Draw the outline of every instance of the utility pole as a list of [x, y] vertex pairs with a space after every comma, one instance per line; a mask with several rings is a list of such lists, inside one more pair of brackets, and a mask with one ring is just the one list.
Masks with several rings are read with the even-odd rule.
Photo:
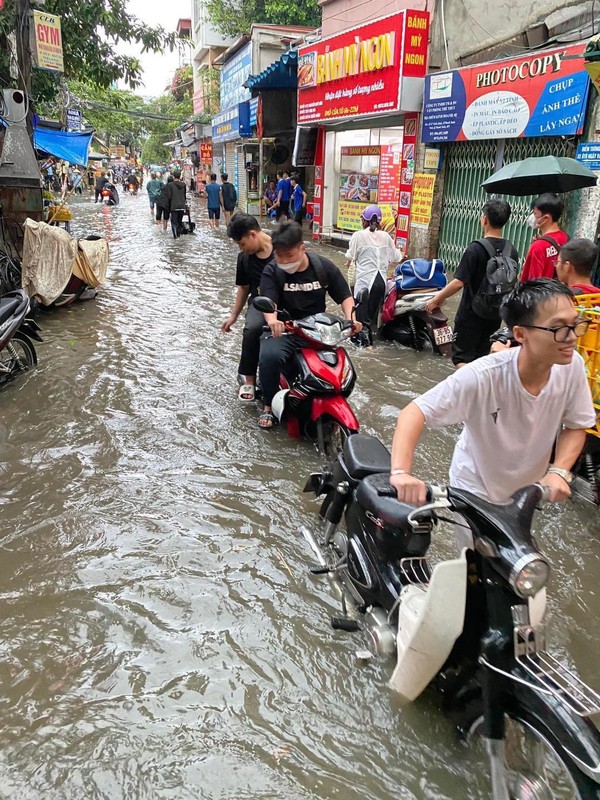
[[31, 97], [32, 55], [30, 45], [31, 21], [31, 11], [30, 0], [16, 0], [16, 27], [15, 31], [17, 64], [18, 66], [20, 88], [24, 90], [28, 97]]

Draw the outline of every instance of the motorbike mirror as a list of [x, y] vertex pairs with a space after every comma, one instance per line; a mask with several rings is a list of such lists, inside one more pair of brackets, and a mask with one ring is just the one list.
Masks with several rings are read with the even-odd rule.
[[263, 296], [259, 296], [253, 299], [253, 304], [256, 309], [263, 313], [273, 313], [277, 310], [275, 304], [270, 298]]

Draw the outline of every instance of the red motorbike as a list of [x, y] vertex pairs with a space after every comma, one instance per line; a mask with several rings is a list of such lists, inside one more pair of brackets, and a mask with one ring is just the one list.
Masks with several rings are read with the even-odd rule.
[[[315, 442], [321, 452], [329, 456], [340, 451], [346, 438], [359, 431], [359, 423], [347, 400], [355, 385], [356, 374], [349, 356], [340, 344], [351, 336], [355, 327], [352, 321], [324, 312], [299, 320], [283, 319], [286, 335], [292, 335], [301, 341], [296, 355], [280, 376], [280, 389], [272, 400], [272, 412], [293, 439], [306, 436]], [[255, 307], [263, 313], [274, 313], [276, 307], [269, 298], [261, 297], [254, 300]]]

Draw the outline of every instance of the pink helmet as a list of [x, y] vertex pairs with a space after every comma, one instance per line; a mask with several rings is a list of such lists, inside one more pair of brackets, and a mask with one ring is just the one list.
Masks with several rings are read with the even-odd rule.
[[372, 218], [375, 217], [378, 223], [381, 223], [382, 217], [382, 212], [377, 205], [370, 205], [366, 208], [365, 208], [360, 217], [367, 222], [371, 222]]

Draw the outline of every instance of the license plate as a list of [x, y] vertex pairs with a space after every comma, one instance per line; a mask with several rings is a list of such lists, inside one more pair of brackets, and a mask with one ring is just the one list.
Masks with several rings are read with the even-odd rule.
[[435, 342], [438, 345], [446, 344], [452, 342], [453, 336], [453, 332], [451, 326], [443, 326], [445, 327], [435, 328], [433, 330]]

